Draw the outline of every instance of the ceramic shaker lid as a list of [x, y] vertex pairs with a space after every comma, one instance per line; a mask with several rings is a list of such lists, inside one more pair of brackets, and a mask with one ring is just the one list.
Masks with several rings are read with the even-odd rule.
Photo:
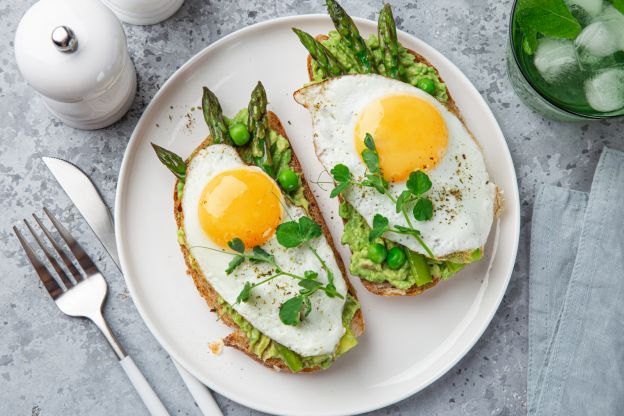
[[181, 7], [183, 0], [102, 0], [118, 17], [122, 22], [139, 25], [151, 25], [163, 21], [171, 16]]
[[127, 48], [125, 34], [117, 17], [104, 5], [98, 0], [40, 0], [27, 11], [17, 28], [15, 40], [15, 53], [18, 66], [27, 82], [45, 97], [56, 101], [69, 103], [86, 100], [103, 93], [115, 83], [127, 62]]

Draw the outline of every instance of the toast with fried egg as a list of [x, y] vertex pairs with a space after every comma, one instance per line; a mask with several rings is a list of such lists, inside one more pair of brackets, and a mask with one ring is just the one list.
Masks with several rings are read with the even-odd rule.
[[[363, 286], [371, 293], [382, 296], [416, 296], [437, 285], [442, 278], [434, 276], [433, 281], [422, 286], [413, 286], [406, 290], [397, 288], [387, 282], [383, 282], [379, 283], [361, 279]], [[415, 62], [420, 63], [432, 68], [437, 76], [443, 84], [444, 81], [435, 67], [424, 57], [411, 49], [407, 49], [408, 53], [414, 56]], [[462, 116], [450, 92], [447, 92], [448, 98], [443, 104], [447, 109], [461, 120], [463, 120]], [[495, 216], [499, 217], [503, 204], [503, 198], [499, 189], [496, 196], [494, 211]], [[307, 67], [309, 79], [312, 83], [314, 81], [313, 64], [312, 56], [308, 54], [307, 61]], [[315, 37], [321, 43], [326, 40], [329, 39], [327, 35], [321, 34]], [[470, 253], [458, 253], [466, 256]]]
[[[268, 368], [289, 372], [313, 372], [329, 366], [342, 352], [338, 354], [346, 334], [341, 337], [333, 352], [307, 357], [293, 351], [288, 347], [279, 343], [255, 327], [244, 313], [252, 315], [249, 308], [237, 312], [235, 302], [227, 302], [211, 282], [210, 272], [200, 265], [202, 260], [196, 248], [189, 241], [188, 213], [194, 215], [192, 210], [187, 213], [184, 209], [185, 186], [190, 182], [188, 178], [182, 179], [178, 177], [174, 189], [173, 202], [180, 246], [187, 268], [187, 272], [192, 278], [197, 289], [212, 311], [216, 313], [222, 321], [234, 331], [223, 339], [225, 345], [237, 349]], [[305, 212], [307, 216], [320, 226], [322, 233], [321, 237], [330, 249], [325, 254], [333, 257], [337, 266], [335, 278], [343, 282], [335, 286], [346, 286], [345, 301], [341, 314], [343, 324], [346, 313], [351, 314], [346, 332], [354, 339], [361, 335], [365, 328], [364, 322], [355, 291], [346, 277], [344, 265], [334, 246], [333, 241], [314, 197], [304, 177], [299, 161], [293, 152], [287, 166], [299, 175], [301, 191], [300, 196], [306, 202]], [[202, 157], [210, 148], [223, 147], [223, 143], [215, 146], [214, 131], [211, 127], [211, 135], [201, 143], [185, 161], [186, 175], [190, 173], [196, 159]], [[285, 130], [277, 115], [269, 111], [266, 114], [268, 128], [279, 138], [285, 139], [289, 149], [290, 143]], [[249, 149], [244, 146], [230, 145], [243, 159], [247, 158]], [[250, 301], [258, 303], [264, 299], [259, 297]], [[282, 322], [276, 321], [275, 326], [284, 325]], [[347, 305], [355, 310], [347, 312]], [[282, 332], [293, 328], [285, 326]], [[305, 319], [299, 326], [306, 325]], [[316, 309], [311, 314], [318, 313]]]

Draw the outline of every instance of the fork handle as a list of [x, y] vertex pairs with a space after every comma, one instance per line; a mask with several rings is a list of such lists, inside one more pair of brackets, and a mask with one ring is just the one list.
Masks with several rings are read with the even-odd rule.
[[120, 364], [147, 408], [152, 416], [170, 416], [166, 409], [131, 357], [125, 351], [115, 337], [103, 316], [101, 311], [93, 311], [88, 316], [96, 325], [107, 340], [117, 356]]
[[152, 416], [169, 416], [169, 414], [164, 406], [154, 391], [130, 356], [126, 356], [119, 361], [120, 364], [141, 398], [143, 402]]

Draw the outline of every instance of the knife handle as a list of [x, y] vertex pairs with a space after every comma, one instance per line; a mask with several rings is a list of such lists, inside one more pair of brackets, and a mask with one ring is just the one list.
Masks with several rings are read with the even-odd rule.
[[172, 360], [185, 384], [203, 415], [208, 416], [222, 416], [224, 415], [210, 392], [210, 390], [174, 360]]

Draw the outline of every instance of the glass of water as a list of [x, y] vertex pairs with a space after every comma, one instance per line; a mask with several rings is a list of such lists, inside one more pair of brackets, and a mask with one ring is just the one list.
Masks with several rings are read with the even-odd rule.
[[624, 14], [612, 5], [618, 3], [607, 0], [562, 0], [561, 6], [570, 11], [566, 23], [574, 30], [561, 34], [561, 27], [547, 28], [541, 20], [541, 29], [552, 36], [527, 30], [527, 9], [534, 0], [515, 0], [511, 15], [510, 38], [507, 60], [509, 75], [515, 90], [525, 103], [537, 111], [552, 119], [568, 121], [610, 118], [624, 115]]

